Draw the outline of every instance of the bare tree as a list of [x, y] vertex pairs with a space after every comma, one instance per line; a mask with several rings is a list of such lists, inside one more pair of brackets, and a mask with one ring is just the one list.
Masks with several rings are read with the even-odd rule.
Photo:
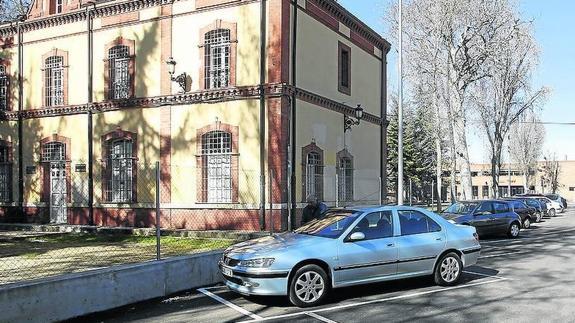
[[509, 150], [511, 161], [519, 166], [523, 176], [523, 181], [525, 192], [528, 191], [531, 181], [531, 177], [537, 166], [537, 162], [542, 154], [542, 148], [545, 138], [545, 129], [540, 123], [540, 119], [532, 112], [528, 112], [519, 117], [519, 121], [512, 126], [510, 130]]
[[7, 21], [11, 21], [16, 20], [19, 16], [27, 14], [28, 9], [32, 1], [33, 0], [0, 0], [0, 22]]
[[548, 183], [551, 190], [551, 193], [555, 194], [560, 186], [559, 179], [558, 181], [561, 170], [560, 165], [556, 158], [556, 154], [552, 154], [544, 157], [544, 162], [541, 169], [542, 173], [542, 180], [545, 188]]

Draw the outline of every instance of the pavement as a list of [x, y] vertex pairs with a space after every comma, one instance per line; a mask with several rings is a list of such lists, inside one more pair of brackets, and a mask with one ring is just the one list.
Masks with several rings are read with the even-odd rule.
[[110, 311], [76, 319], [76, 322], [235, 322], [259, 321], [280, 322], [414, 322], [575, 322], [575, 209], [571, 209], [555, 217], [533, 225], [531, 229], [521, 231], [520, 238], [511, 240], [503, 237], [489, 238], [481, 241], [482, 253], [477, 265], [467, 268], [459, 285], [447, 288], [434, 285], [431, 279], [426, 277], [333, 290], [333, 296], [328, 303], [315, 308], [303, 309], [292, 306], [285, 297], [254, 297], [246, 298], [229, 291], [223, 286], [213, 286], [172, 296], [168, 298], [135, 304]]

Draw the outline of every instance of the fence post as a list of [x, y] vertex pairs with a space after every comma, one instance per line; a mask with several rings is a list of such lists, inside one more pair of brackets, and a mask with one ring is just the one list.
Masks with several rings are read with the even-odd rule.
[[412, 180], [410, 177], [409, 182], [409, 205], [412, 206], [412, 198], [413, 200], [412, 193]]
[[383, 183], [382, 182], [382, 177], [379, 177], [378, 185], [379, 193], [378, 191], [379, 195], [379, 205], [383, 205], [382, 190]]
[[269, 195], [269, 205], [270, 209], [269, 213], [270, 221], [270, 235], [273, 235], [274, 231], [274, 220], [273, 213], [274, 215], [273, 204], [273, 198], [272, 193], [273, 195], [272, 184], [273, 175], [274, 175], [273, 169], [269, 169], [268, 179], [269, 177], [268, 182], [269, 189], [268, 187]]
[[160, 239], [161, 234], [160, 225], [160, 162], [156, 161], [155, 173], [156, 181], [155, 185], [156, 191], [156, 247], [156, 256], [157, 260], [161, 260]]
[[336, 170], [335, 181], [335, 206], [338, 207], [339, 207], [339, 184], [337, 172]]

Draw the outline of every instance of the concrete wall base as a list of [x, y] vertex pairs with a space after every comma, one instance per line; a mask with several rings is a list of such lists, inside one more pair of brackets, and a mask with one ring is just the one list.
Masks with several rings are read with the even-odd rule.
[[178, 292], [214, 284], [221, 282], [221, 278], [216, 264], [222, 255], [222, 250], [193, 255], [172, 258], [164, 260], [130, 265], [124, 265], [86, 272], [70, 274], [49, 278], [20, 283], [10, 284], [0, 288], [0, 322], [53, 322], [111, 309], [140, 301], [166, 296]]

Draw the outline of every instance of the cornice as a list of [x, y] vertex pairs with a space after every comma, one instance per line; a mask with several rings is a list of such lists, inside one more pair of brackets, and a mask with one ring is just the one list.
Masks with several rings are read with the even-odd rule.
[[[109, 101], [95, 103], [44, 108], [2, 112], [0, 120], [16, 121], [20, 118], [27, 119], [82, 114], [90, 112], [99, 113], [135, 108], [152, 108], [164, 106], [172, 106], [196, 104], [212, 104], [229, 101], [255, 99], [259, 98], [262, 89], [265, 97], [269, 98], [295, 95], [296, 98], [327, 109], [333, 111], [350, 116], [354, 116], [354, 108], [311, 92], [282, 83], [272, 83], [261, 87], [257, 85], [214, 90], [208, 90], [172, 95]], [[369, 113], [364, 113], [363, 120], [378, 125], [382, 125], [382, 118]]]

